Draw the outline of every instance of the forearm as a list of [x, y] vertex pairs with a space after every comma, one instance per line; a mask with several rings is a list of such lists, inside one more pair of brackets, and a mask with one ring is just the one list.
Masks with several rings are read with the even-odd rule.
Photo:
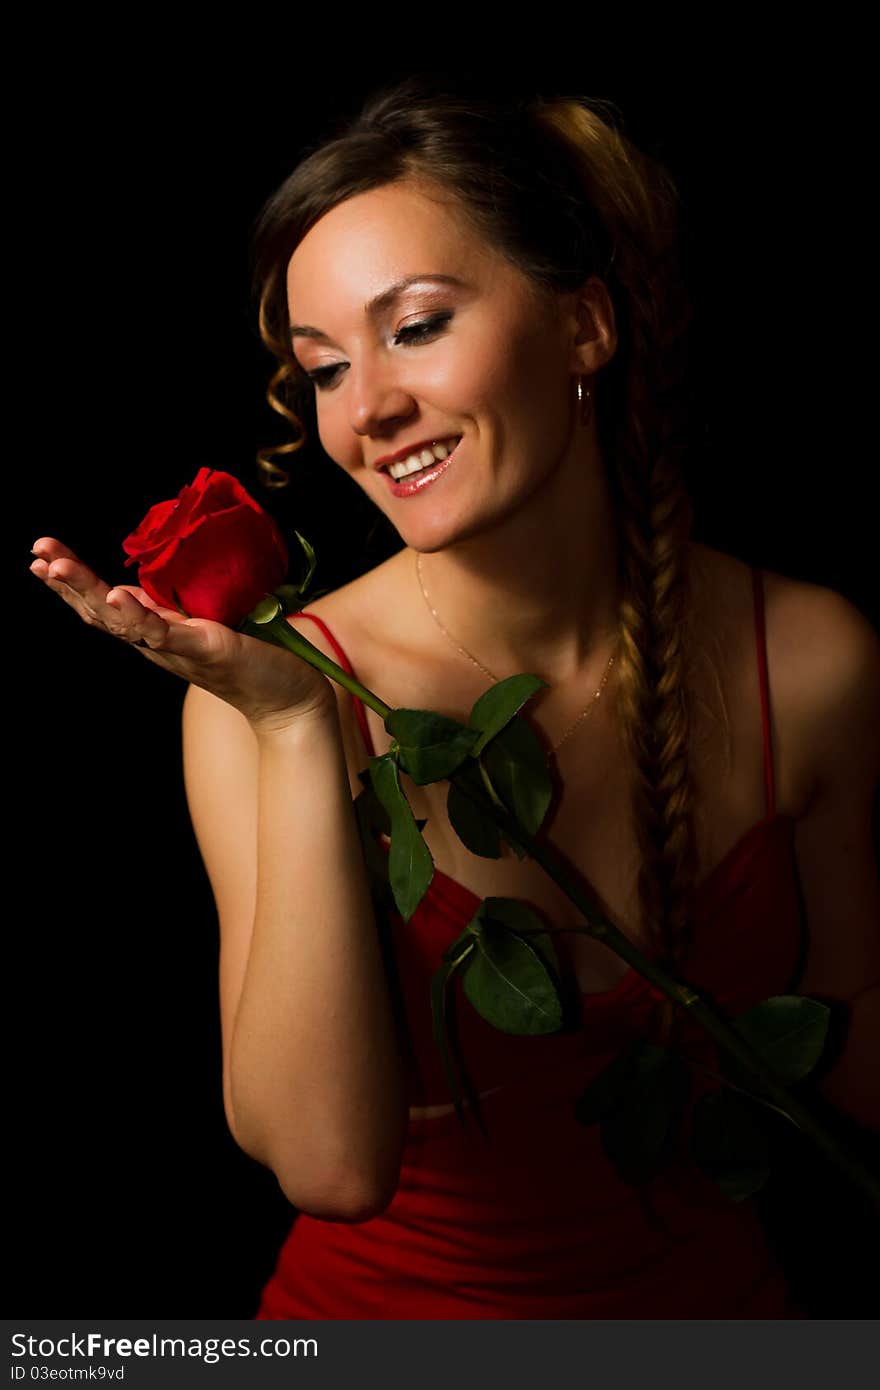
[[314, 1214], [345, 1214], [394, 1189], [405, 1135], [407, 1115], [404, 1072], [347, 773], [335, 706], [324, 715], [260, 738], [256, 911], [251, 947], [231, 1043], [230, 1084], [238, 1134], [244, 1148], [274, 1171], [291, 1203]]

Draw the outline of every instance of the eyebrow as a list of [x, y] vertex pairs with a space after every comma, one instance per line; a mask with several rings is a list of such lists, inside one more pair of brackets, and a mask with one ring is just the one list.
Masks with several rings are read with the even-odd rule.
[[[442, 274], [414, 274], [397, 281], [370, 300], [363, 306], [365, 315], [374, 320], [391, 306], [408, 288], [417, 283], [437, 282], [460, 288], [471, 288], [466, 282], [452, 275]], [[295, 324], [290, 327], [290, 338], [303, 337], [327, 341], [331, 341], [325, 333], [318, 328], [308, 325]]]

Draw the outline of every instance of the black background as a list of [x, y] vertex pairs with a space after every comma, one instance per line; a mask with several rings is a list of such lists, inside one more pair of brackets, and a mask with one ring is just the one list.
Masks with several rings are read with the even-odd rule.
[[[255, 448], [287, 436], [263, 399], [271, 362], [260, 346], [247, 292], [248, 231], [261, 203], [295, 164], [303, 144], [376, 83], [451, 57], [474, 68], [503, 57], [447, 23], [440, 42], [426, 30], [394, 54], [384, 29], [353, 39], [327, 9], [321, 33], [278, 32], [255, 16], [219, 55], [215, 35], [105, 34], [106, 58], [92, 57], [94, 33], [54, 34], [51, 54], [31, 38], [18, 55], [28, 79], [6, 170], [13, 202], [6, 262], [13, 448], [4, 472], [15, 501], [8, 639], [8, 765], [22, 768], [7, 805], [17, 832], [8, 871], [7, 957], [11, 1028], [9, 1243], [15, 1314], [130, 1317], [251, 1316], [292, 1214], [272, 1175], [241, 1154], [227, 1133], [222, 1107], [215, 914], [186, 809], [179, 757], [182, 683], [84, 624], [27, 571], [35, 538], [58, 536], [110, 582], [135, 583], [119, 545], [155, 501], [176, 495], [203, 464], [233, 472], [256, 493]], [[874, 135], [856, 36], [739, 36], [719, 12], [716, 33], [623, 33], [601, 43], [585, 23], [545, 58], [504, 20], [505, 62], [530, 85], [569, 88], [616, 102], [631, 136], [666, 162], [680, 182], [691, 234], [690, 272], [696, 303], [701, 442], [689, 469], [700, 539], [772, 569], [839, 590], [880, 626], [870, 485], [876, 468], [873, 357], [875, 226], [867, 217]], [[319, 488], [264, 503], [322, 545], [322, 589], [367, 567], [365, 543], [382, 545], [359, 491], [313, 449]], [[859, 1316], [857, 1281], [839, 1268], [815, 1283], [816, 1316]]]

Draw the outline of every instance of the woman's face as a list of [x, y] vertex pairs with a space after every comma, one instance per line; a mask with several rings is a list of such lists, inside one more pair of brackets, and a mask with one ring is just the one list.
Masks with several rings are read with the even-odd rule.
[[[352, 197], [325, 214], [300, 242], [287, 267], [287, 294], [295, 357], [315, 383], [318, 431], [323, 447], [385, 513], [408, 545], [425, 552], [478, 532], [515, 509], [548, 478], [571, 442], [576, 416], [571, 329], [552, 297], [539, 298], [528, 280], [468, 229], [450, 196], [434, 187], [401, 181]], [[388, 470], [376, 471], [377, 460], [406, 448], [462, 437], [448, 466], [431, 482], [403, 497], [392, 492]], [[367, 303], [411, 276], [419, 279], [369, 310]]]

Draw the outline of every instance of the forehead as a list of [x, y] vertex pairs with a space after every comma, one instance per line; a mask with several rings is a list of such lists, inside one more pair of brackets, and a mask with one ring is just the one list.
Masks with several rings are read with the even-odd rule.
[[314, 322], [331, 295], [334, 304], [354, 306], [355, 310], [396, 280], [410, 273], [450, 273], [465, 279], [479, 278], [482, 282], [505, 274], [505, 264], [467, 223], [453, 195], [436, 186], [397, 183], [360, 193], [335, 206], [315, 223], [294, 251], [287, 266], [287, 290], [290, 307], [298, 320]]

